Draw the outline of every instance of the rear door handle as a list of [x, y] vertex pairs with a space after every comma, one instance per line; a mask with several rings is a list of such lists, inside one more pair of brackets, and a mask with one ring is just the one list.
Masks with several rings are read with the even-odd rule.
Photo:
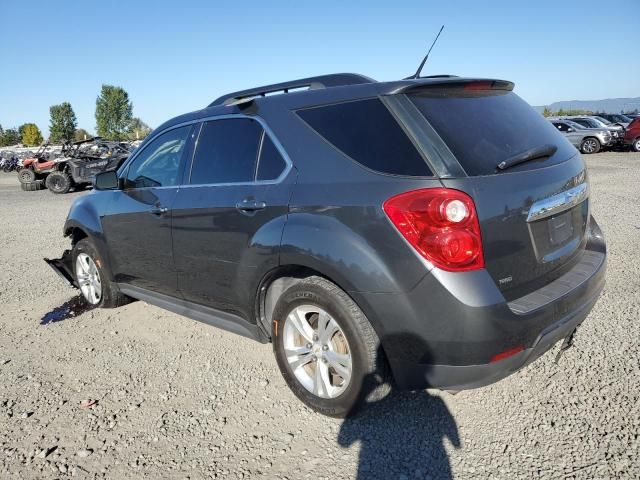
[[150, 213], [154, 215], [160, 216], [164, 215], [168, 212], [168, 208], [166, 207], [157, 207], [150, 210]]
[[237, 209], [246, 212], [252, 212], [260, 210], [266, 208], [266, 203], [263, 201], [250, 200], [246, 199], [237, 203], [236, 206]]

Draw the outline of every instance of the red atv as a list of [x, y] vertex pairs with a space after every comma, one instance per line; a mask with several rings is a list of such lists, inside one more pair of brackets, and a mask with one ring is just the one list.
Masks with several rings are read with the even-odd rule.
[[22, 165], [17, 172], [20, 183], [23, 190], [39, 190], [45, 188], [45, 180], [48, 174], [54, 171], [57, 159], [51, 157], [49, 152], [50, 146], [48, 142], [41, 145], [33, 157], [26, 158], [22, 161]]

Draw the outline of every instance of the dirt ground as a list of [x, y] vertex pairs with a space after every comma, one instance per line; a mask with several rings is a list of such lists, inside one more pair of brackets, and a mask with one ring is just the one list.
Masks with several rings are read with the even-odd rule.
[[[71, 201], [87, 192], [56, 196], [47, 191], [22, 192], [14, 174], [0, 174], [0, 478], [147, 478], [151, 479], [256, 478], [318, 479], [377, 478], [640, 478], [640, 275], [640, 153], [605, 153], [587, 156], [592, 187], [592, 210], [607, 237], [609, 254], [606, 290], [579, 332], [575, 345], [556, 366], [551, 352], [524, 370], [490, 387], [452, 395], [438, 391], [395, 393], [357, 418], [344, 421], [322, 417], [305, 408], [287, 388], [278, 371], [271, 348], [138, 302], [113, 310], [76, 311], [68, 318], [56, 317], [56, 310], [77, 294], [62, 283], [41, 257], [58, 255], [69, 245], [60, 232]], [[82, 408], [87, 399], [98, 400], [94, 406]]]

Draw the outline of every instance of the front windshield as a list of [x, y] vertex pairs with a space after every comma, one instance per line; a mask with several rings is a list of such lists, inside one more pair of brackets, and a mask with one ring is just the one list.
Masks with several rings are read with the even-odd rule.
[[631, 119], [623, 115], [613, 115], [613, 118], [618, 122], [620, 122], [627, 123], [631, 121]]
[[589, 128], [600, 128], [604, 126], [595, 120], [586, 118], [584, 119], [578, 119], [579, 123]]
[[576, 122], [570, 120], [566, 120], [565, 123], [574, 128], [580, 130], [585, 129], [585, 127]]
[[602, 117], [597, 116], [596, 119], [605, 125], [612, 125], [612, 123], [606, 119]]

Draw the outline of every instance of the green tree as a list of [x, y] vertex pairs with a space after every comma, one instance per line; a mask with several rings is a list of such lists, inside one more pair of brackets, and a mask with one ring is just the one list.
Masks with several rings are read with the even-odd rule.
[[75, 131], [74, 136], [74, 140], [76, 141], [80, 141], [92, 138], [92, 136], [89, 132], [82, 128], [80, 128]]
[[21, 139], [17, 128], [8, 129], [4, 130], [0, 139], [0, 146], [12, 146], [20, 143]]
[[71, 106], [68, 102], [63, 102], [62, 104], [50, 106], [50, 141], [53, 143], [61, 143], [67, 140], [74, 138], [77, 122], [75, 114]]
[[553, 112], [548, 108], [550, 107], [546, 106], [544, 107], [543, 116], [545, 117], [549, 117], [553, 115]]
[[127, 92], [123, 88], [109, 85], [103, 85], [100, 94], [96, 100], [96, 109], [95, 114], [97, 135], [112, 140], [125, 140], [129, 131], [132, 119], [132, 111], [133, 107]]
[[137, 117], [134, 117], [131, 121], [128, 134], [128, 140], [142, 140], [151, 133], [151, 128], [147, 124]]
[[43, 138], [41, 133], [39, 129], [36, 124], [32, 123], [27, 123], [20, 127], [22, 143], [26, 145], [31, 146], [39, 145], [43, 142]]

